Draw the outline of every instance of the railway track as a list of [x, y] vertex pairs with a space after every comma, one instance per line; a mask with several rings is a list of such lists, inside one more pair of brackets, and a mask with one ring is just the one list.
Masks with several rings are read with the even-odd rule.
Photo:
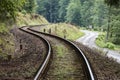
[[[33, 34], [44, 37], [44, 39], [45, 37], [47, 42], [51, 42], [52, 44], [51, 40], [53, 40], [48, 37], [50, 37], [54, 39], [56, 39], [64, 42], [64, 43], [69, 45], [71, 49], [72, 48], [73, 48], [75, 53], [78, 53], [76, 54], [80, 56], [79, 57], [83, 62], [82, 61], [82, 66], [83, 68], [81, 69], [84, 69], [84, 73], [83, 77], [84, 75], [84, 80], [95, 80], [95, 77], [91, 68], [91, 66], [85, 55], [83, 53], [76, 45], [69, 41], [54, 35], [49, 34], [40, 32], [36, 30], [32, 29], [35, 27], [31, 28], [29, 28], [25, 27], [25, 30], [29, 30], [28, 29], [33, 32], [31, 33]], [[37, 75], [37, 76], [40, 75], [40, 71]], [[46, 79], [44, 78], [44, 80], [48, 80]], [[37, 80], [37, 78], [34, 79]], [[49, 70], [48, 73], [50, 72]], [[49, 76], [49, 74], [47, 75]], [[53, 74], [52, 76], [54, 76]], [[47, 78], [49, 79], [51, 78]], [[48, 40], [50, 41], [47, 41]], [[78, 75], [78, 74], [77, 73], [77, 75]], [[54, 79], [53, 78], [53, 80], [54, 80]]]
[[[47, 54], [45, 59], [44, 60], [44, 61], [37, 71], [34, 77], [34, 80], [42, 80], [40, 79], [47, 80], [60, 80], [58, 79], [66, 80], [70, 79], [75, 80], [95, 80], [95, 77], [91, 68], [91, 66], [85, 55], [83, 53], [75, 44], [67, 40], [54, 35], [49, 34], [40, 32], [34, 29], [33, 28], [35, 27], [30, 28], [26, 27], [23, 27], [19, 29], [21, 30], [35, 36], [40, 38], [45, 41], [48, 47], [47, 46], [48, 50], [48, 54]], [[62, 60], [59, 59], [57, 60], [56, 56], [54, 56], [56, 53], [54, 52], [57, 52], [54, 48], [57, 46], [57, 47], [60, 46], [61, 46], [67, 49], [65, 53], [68, 53], [64, 55], [66, 56], [59, 56], [58, 58], [64, 59]], [[68, 71], [58, 74], [58, 72], [56, 76], [56, 74], [53, 74], [55, 69], [59, 69], [65, 68], [65, 70], [69, 70]], [[46, 74], [46, 76], [43, 76], [48, 68], [49, 62], [50, 64], [50, 59], [52, 59], [51, 65], [50, 68]], [[51, 53], [52, 55], [51, 50], [53, 47], [53, 51], [54, 55], [53, 53], [53, 58], [51, 58]], [[60, 66], [58, 62], [55, 66], [56, 61], [54, 63], [55, 59], [60, 63]], [[57, 68], [55, 68], [57, 64], [58, 64]], [[62, 79], [60, 75], [64, 75], [62, 77]], [[65, 66], [62, 66], [62, 64], [64, 65], [65, 63]], [[55, 70], [58, 71], [62, 71], [60, 70]], [[70, 56], [73, 55], [75, 56]], [[71, 69], [73, 68], [74, 70]], [[55, 44], [59, 44], [57, 45]], [[56, 45], [56, 46], [53, 46], [55, 45]], [[63, 48], [62, 50], [64, 50]], [[61, 63], [60, 61], [62, 61]], [[60, 67], [61, 66], [63, 67]], [[71, 67], [68, 67], [69, 66]]]
[[44, 41], [47, 46], [47, 51], [48, 49], [47, 54], [44, 60], [37, 71], [34, 77], [34, 80], [38, 80], [39, 79], [43, 76], [44, 76], [46, 68], [47, 68], [50, 62], [50, 58], [52, 53], [51, 52], [51, 46], [49, 42], [47, 40], [40, 36], [36, 34], [35, 33], [28, 30], [27, 31], [27, 27], [23, 27], [19, 28], [19, 29], [25, 32], [35, 36], [38, 37]]

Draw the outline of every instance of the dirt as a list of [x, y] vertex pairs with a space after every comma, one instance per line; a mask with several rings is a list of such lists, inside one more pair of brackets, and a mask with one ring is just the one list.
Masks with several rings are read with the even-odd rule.
[[78, 45], [78, 46], [85, 54], [89, 60], [92, 65], [92, 67], [98, 79], [99, 80], [120, 80], [120, 64], [119, 64], [115, 61], [112, 59], [108, 59], [110, 58], [100, 55], [100, 53], [99, 52], [91, 49], [86, 46], [82, 45], [81, 43], [75, 42], [74, 43]]
[[[111, 59], [100, 54], [102, 53], [98, 51], [93, 50], [95, 49], [90, 49], [89, 47], [85, 46], [80, 43], [76, 42], [73, 43], [77, 44], [80, 49], [82, 49], [82, 50], [85, 54], [89, 60], [91, 65], [92, 65], [92, 67], [95, 73], [97, 78], [99, 79], [97, 80], [120, 80], [120, 64], [119, 64], [111, 58]], [[48, 80], [50, 80], [49, 78]]]
[[[0, 79], [7, 78], [7, 77], [12, 78], [20, 78], [22, 80], [26, 78], [30, 79], [34, 77], [32, 76], [34, 76], [36, 72], [43, 60], [45, 56], [47, 49], [46, 51], [46, 46], [42, 40], [31, 35], [27, 33], [23, 32], [18, 29], [14, 29], [13, 32], [15, 39], [15, 45], [16, 43], [15, 47], [16, 49], [14, 54], [13, 52], [12, 58], [9, 60], [0, 61]], [[19, 46], [22, 45], [22, 47]]]
[[40, 33], [40, 35], [48, 40], [49, 40], [50, 44], [51, 43], [53, 51], [52, 50], [53, 54], [53, 55], [50, 67], [46, 75], [43, 79], [44, 80], [87, 80], [83, 70], [81, 59], [77, 54], [77, 53], [71, 46], [67, 44], [63, 41], [49, 36], [41, 35]]

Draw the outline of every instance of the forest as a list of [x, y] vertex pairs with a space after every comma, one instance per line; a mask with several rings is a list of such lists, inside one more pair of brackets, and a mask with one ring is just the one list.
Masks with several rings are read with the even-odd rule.
[[[98, 29], [100, 30], [107, 31], [107, 34], [106, 41], [110, 41], [116, 44], [120, 44], [120, 32], [119, 34], [120, 28], [120, 8], [119, 6], [120, 0], [13, 0], [4, 0], [0, 1], [0, 24], [2, 25], [0, 29], [0, 33], [4, 33], [7, 31], [5, 26], [4, 25], [9, 26], [7, 25], [12, 25], [16, 23], [16, 17], [19, 12], [25, 14], [39, 14], [44, 16], [49, 22], [54, 23], [64, 22], [83, 27], [87, 27], [90, 25], [92, 25], [94, 29]], [[7, 28], [9, 28], [8, 26]]]
[[120, 11], [119, 7], [119, 0], [113, 1], [111, 0], [43, 0], [37, 0], [37, 4], [38, 6], [36, 12], [39, 14], [44, 16], [50, 22], [54, 23], [59, 22], [63, 22], [70, 23], [76, 25], [78, 25], [84, 27], [89, 27], [87, 26], [92, 25], [94, 28], [103, 29], [103, 30], [108, 32], [107, 37], [108, 42], [109, 40], [115, 43], [120, 44], [120, 32], [119, 34], [120, 28]]

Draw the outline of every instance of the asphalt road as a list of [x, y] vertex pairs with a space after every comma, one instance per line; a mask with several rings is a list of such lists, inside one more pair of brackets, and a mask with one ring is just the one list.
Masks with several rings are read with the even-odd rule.
[[81, 31], [85, 33], [85, 36], [82, 37], [76, 40], [78, 42], [80, 42], [85, 45], [91, 48], [96, 48], [101, 50], [105, 52], [106, 53], [108, 53], [106, 55], [111, 58], [112, 58], [118, 62], [119, 64], [120, 62], [120, 52], [112, 50], [110, 50], [106, 48], [102, 48], [98, 47], [95, 43], [95, 40], [98, 36], [98, 34], [99, 33], [90, 31], [84, 30]]

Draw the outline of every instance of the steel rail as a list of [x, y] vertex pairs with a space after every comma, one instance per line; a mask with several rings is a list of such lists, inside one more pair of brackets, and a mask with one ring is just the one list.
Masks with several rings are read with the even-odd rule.
[[96, 78], [94, 74], [90, 64], [89, 61], [80, 48], [77, 47], [77, 45], [70, 41], [65, 39], [51, 34], [45, 33], [38, 31], [37, 31], [33, 29], [31, 29], [35, 26], [30, 27], [32, 28], [27, 28], [30, 30], [34, 32], [46, 35], [51, 36], [57, 38], [58, 38], [65, 41], [75, 48], [77, 51], [78, 49], [79, 54], [81, 55], [84, 62], [84, 64], [86, 67], [87, 72], [86, 72], [88, 76], [88, 79], [91, 80], [95, 80]]
[[40, 36], [39, 35], [32, 32], [30, 32], [22, 28], [27, 27], [25, 26], [24, 26], [20, 28], [19, 29], [25, 32], [40, 38], [45, 41], [48, 47], [48, 50], [47, 55], [41, 66], [39, 68], [37, 72], [34, 77], [34, 80], [39, 80], [37, 79], [41, 78], [44, 73], [44, 72], [48, 65], [50, 61], [51, 53], [52, 55], [51, 51], [52, 49], [50, 43], [44, 38]]

